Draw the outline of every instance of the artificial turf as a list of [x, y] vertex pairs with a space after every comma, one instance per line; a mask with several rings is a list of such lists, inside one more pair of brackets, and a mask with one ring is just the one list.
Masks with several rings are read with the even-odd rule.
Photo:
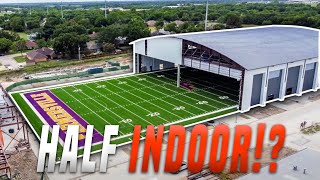
[[[160, 72], [140, 74], [82, 83], [72, 84], [51, 88], [48, 89], [69, 107], [90, 124], [94, 126], [96, 130], [103, 134], [105, 125], [119, 125], [119, 135], [112, 138], [112, 142], [118, 144], [130, 142], [134, 125], [141, 125], [143, 130], [148, 125], [164, 125], [167, 130], [171, 124], [189, 125], [203, 120], [210, 119], [237, 111], [238, 99], [238, 82], [205, 72], [187, 68], [183, 68], [181, 72], [181, 87], [176, 87], [176, 69]], [[40, 136], [43, 122], [36, 115], [22, 96], [25, 92], [11, 93], [13, 98], [22, 111], [37, 134]], [[101, 145], [97, 145], [93, 147], [93, 151], [101, 149]]]

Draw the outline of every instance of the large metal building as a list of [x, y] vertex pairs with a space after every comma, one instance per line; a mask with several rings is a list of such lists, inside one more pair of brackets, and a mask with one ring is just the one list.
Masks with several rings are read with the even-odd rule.
[[194, 68], [238, 80], [239, 84], [239, 111], [244, 112], [249, 111], [252, 107], [263, 106], [267, 103], [279, 100], [281, 101], [290, 96], [299, 96], [306, 92], [315, 91], [320, 87], [318, 81], [319, 61], [319, 31], [315, 29], [296, 26], [273, 25], [250, 28], [244, 28], [228, 30], [214, 31], [152, 37], [137, 40], [131, 43], [133, 46], [134, 72], [136, 73], [153, 71], [170, 68], [177, 67], [177, 85], [180, 86], [180, 66]]

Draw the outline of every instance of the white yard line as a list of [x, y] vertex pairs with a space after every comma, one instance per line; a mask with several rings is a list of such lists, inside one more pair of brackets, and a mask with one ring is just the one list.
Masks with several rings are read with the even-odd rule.
[[[203, 95], [192, 92], [192, 93], [200, 96], [205, 98], [216, 102], [220, 104], [222, 104], [226, 106], [230, 106], [229, 105], [224, 103], [220, 101], [218, 101], [214, 99], [207, 97]], [[220, 96], [214, 93], [208, 92], [201, 89], [198, 90], [201, 91], [202, 91], [213, 95], [219, 98]], [[169, 79], [170, 81], [174, 81], [173, 80], [164, 76], [164, 78]], [[167, 83], [170, 85], [176, 87], [176, 86], [170, 83]], [[149, 77], [157, 80], [159, 80], [153, 77], [149, 76]]]
[[[196, 116], [195, 116], [181, 120], [167, 123], [168, 124], [164, 124], [165, 127], [168, 126], [175, 124], [180, 123], [194, 119], [199, 118], [210, 115], [221, 112], [227, 110], [234, 109], [232, 108], [236, 108], [239, 106], [235, 105], [237, 106], [231, 106], [223, 109], [219, 109], [215, 111], [210, 112]], [[129, 134], [127, 134], [123, 136], [114, 138], [112, 138], [112, 140], [123, 139], [121, 138], [129, 137], [133, 135], [133, 133]], [[146, 132], [146, 129], [142, 129], [144, 130], [141, 130], [141, 134], [142, 133]], [[203, 120], [198, 123], [200, 123], [204, 122], [207, 120]], [[199, 124], [197, 123], [192, 123], [192, 125]], [[214, 119], [218, 118], [219, 117], [221, 116], [218, 116], [218, 117], [214, 117]], [[223, 114], [222, 117], [224, 116]], [[188, 126], [190, 125], [185, 125]], [[236, 112], [238, 112], [237, 110]], [[209, 119], [211, 119], [210, 117]], [[157, 128], [156, 126], [155, 128]]]
[[[223, 86], [218, 84], [214, 84], [214, 86], [222, 87], [227, 89], [231, 91], [238, 92], [237, 90], [232, 89], [228, 87]], [[182, 74], [182, 76], [186, 76], [185, 77], [193, 79], [198, 80], [198, 79], [191, 76], [189, 76]], [[212, 83], [206, 80], [200, 80], [203, 82], [211, 84]], [[225, 85], [227, 84], [223, 82], [219, 82], [221, 83]], [[168, 74], [166, 72], [163, 73]]]
[[[136, 104], [137, 106], [149, 113], [154, 113], [152, 112], [137, 104]], [[131, 102], [129, 103], [134, 103], [134, 102], [117, 94], [115, 94], [125, 100]], [[115, 87], [116, 87], [123, 90], [124, 89], [117, 87], [119, 86], [116, 86], [111, 83], [107, 82], [104, 83], [108, 83], [114, 86]], [[168, 122], [168, 121], [160, 116], [156, 116], [158, 117], [167, 122]], [[140, 118], [149, 123], [150, 123], [150, 122], [146, 120], [140, 116], [139, 116]], [[108, 89], [109, 88], [103, 88], [109, 91], [112, 91]], [[100, 85], [101, 84], [95, 83], [96, 84]], [[159, 108], [161, 107], [155, 106]], [[130, 94], [134, 95], [131, 93], [130, 93]], [[126, 110], [130, 111], [127, 109], [126, 109]], [[148, 102], [147, 100], [146, 102]], [[135, 114], [137, 116], [139, 115], [137, 115]], [[133, 112], [132, 113], [134, 114]]]
[[[164, 93], [155, 89], [150, 88], [154, 86], [147, 86], [143, 84], [138, 83], [128, 78], [128, 80], [137, 84], [141, 86], [143, 86], [147, 88], [157, 92], [166, 95], [164, 96], [168, 96], [167, 94]], [[206, 112], [206, 111], [190, 104], [185, 102], [173, 97], [174, 96], [170, 96], [168, 97], [171, 97], [176, 100], [188, 105], [199, 109], [205, 112]], [[159, 99], [173, 106], [174, 107], [175, 107], [177, 106], [173, 104], [165, 101], [161, 99]], [[140, 91], [151, 96], [156, 97], [146, 92], [139, 90]], [[189, 113], [190, 114], [196, 115], [195, 114], [186, 110], [182, 110]], [[175, 93], [179, 95], [181, 94], [179, 93]], [[129, 85], [132, 87], [134, 86]]]
[[[194, 94], [195, 94], [195, 95], [203, 97], [206, 99], [207, 99], [220, 103], [218, 104], [222, 104], [226, 106], [230, 106], [226, 104], [220, 102], [207, 97], [196, 93], [191, 91], [188, 92]], [[196, 99], [195, 99], [184, 94], [181, 94], [184, 96], [190, 99], [192, 99], [198, 102], [200, 100]], [[150, 76], [146, 76], [148, 79], [148, 77], [152, 79], [154, 79], [158, 81], [163, 82], [163, 81], [157, 79]], [[172, 90], [163, 86], [158, 86], [164, 88], [170, 91], [174, 92], [176, 92]], [[216, 109], [220, 109], [219, 108], [214, 106], [210, 104], [205, 104], [212, 107]], [[171, 84], [172, 83], [167, 83], [169, 82], [165, 83], [171, 85], [169, 86], [174, 86], [176, 89], [176, 86]]]
[[[230, 95], [238, 98], [238, 96], [224, 91], [217, 89], [213, 87], [209, 87], [209, 86], [198, 83], [194, 81], [191, 81], [192, 83], [197, 84], [201, 86], [206, 87], [206, 89], [212, 89], [216, 91], [218, 91], [224, 94], [228, 94]], [[203, 92], [206, 92], [212, 94], [219, 97], [220, 96], [216, 94], [211, 92], [205, 91]], [[164, 73], [164, 74], [174, 77], [173, 75], [166, 73]], [[196, 79], [197, 78], [189, 77], [188, 75], [188, 78]], [[236, 102], [238, 102], [231, 99], [228, 99], [232, 101]], [[213, 85], [215, 86], [219, 86], [219, 85]], [[204, 91], [201, 89], [200, 89], [200, 91]], [[224, 87], [222, 86], [220, 86], [220, 87]], [[172, 79], [171, 81], [173, 81]]]
[[[175, 116], [181, 119], [183, 119], [183, 118], [175, 114], [174, 114], [171, 112], [163, 108], [152, 103], [148, 101], [145, 101], [148, 103], [158, 108], [163, 110], [164, 111], [165, 111], [170, 114]], [[135, 93], [127, 92], [130, 94], [140, 99], [144, 100], [144, 99], [134, 94]], [[113, 85], [113, 86], [123, 90], [124, 89], [119, 86], [116, 86], [113, 84], [109, 82], [109, 84]], [[148, 113], [152, 113], [152, 112], [146, 109], [139, 105], [137, 106], [141, 107], [146, 110], [150, 112]], [[161, 116], [162, 115], [158, 116], [163, 119]], [[130, 86], [128, 84], [124, 84], [126, 85]], [[168, 121], [164, 119], [167, 123]], [[144, 91], [139, 90], [142, 92]], [[133, 101], [128, 100], [131, 102]], [[120, 82], [119, 80], [118, 82]], [[130, 87], [132, 87], [131, 85]]]
[[[74, 99], [75, 99], [81, 104], [96, 115], [101, 119], [107, 123], [107, 124], [111, 125], [111, 124], [98, 114], [86, 105], [76, 98], [71, 94], [62, 88], [61, 89], [71, 97]], [[120, 131], [120, 130], [118, 131], [122, 134], [125, 134]], [[87, 96], [87, 95], [83, 93], [83, 94]], [[111, 111], [110, 111], [110, 112], [114, 113]]]
[[[168, 112], [169, 113], [178, 117], [182, 119], [183, 119], [183, 118], [179, 116], [174, 114], [163, 108], [148, 101], [147, 102], [149, 103]], [[167, 104], [168, 104], [175, 108], [177, 106], [169, 102], [165, 101], [161, 99], [158, 100], [160, 100]], [[154, 95], [150, 94], [139, 89], [136, 89], [139, 91], [152, 97], [156, 97]], [[127, 92], [133, 95], [134, 96], [138, 97], [138, 98], [143, 100], [143, 98], [139, 97], [136, 95], [130, 92]], [[194, 115], [196, 115], [188, 111], [184, 110], [182, 110], [190, 114]], [[135, 88], [134, 86], [130, 85], [127, 83], [128, 84], [124, 84], [130, 87]], [[133, 81], [131, 80], [129, 78], [127, 79], [126, 80]], [[140, 83], [137, 84], [141, 85]], [[118, 88], [122, 89], [121, 87]], [[118, 82], [120, 82], [119, 79]], [[167, 95], [166, 93], [165, 95]]]
[[[99, 92], [93, 89], [89, 86], [85, 84], [83, 85], [85, 86], [92, 90], [101, 95], [107, 99], [113, 102], [119, 106], [123, 106], [121, 105], [109, 98], [105, 96]], [[153, 124], [151, 123], [150, 122], [146, 120], [142, 117], [134, 113], [126, 108], [122, 108], [125, 110], [129, 112], [137, 117], [150, 124]], [[122, 96], [115, 94], [118, 96], [128, 101], [127, 99], [122, 97]], [[109, 91], [110, 91], [109, 89], [105, 88], [103, 89], [105, 89]], [[129, 102], [133, 103], [132, 101]], [[96, 82], [95, 84], [97, 84]], [[141, 107], [140, 105], [139, 107]]]

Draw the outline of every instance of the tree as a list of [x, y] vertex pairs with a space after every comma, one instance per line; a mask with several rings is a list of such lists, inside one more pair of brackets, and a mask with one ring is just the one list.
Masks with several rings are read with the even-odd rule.
[[74, 32], [70, 32], [72, 33], [65, 33], [61, 34], [53, 40], [53, 47], [57, 52], [61, 52], [64, 56], [68, 56], [69, 58], [76, 57], [74, 56], [78, 54], [78, 48], [84, 49], [86, 47], [86, 43], [88, 40], [88, 36], [84, 35], [79, 35], [76, 33]]
[[150, 36], [150, 31], [149, 29], [142, 19], [134, 18], [128, 24], [125, 29], [125, 33], [127, 36], [129, 41], [133, 41], [138, 39]]
[[162, 21], [156, 21], [156, 25], [155, 23], [157, 29], [159, 29], [163, 28], [164, 24], [165, 23], [161, 20]]
[[20, 51], [22, 55], [23, 50], [27, 49], [26, 48], [26, 41], [22, 39], [21, 40], [14, 42], [13, 45], [12, 44], [14, 50], [16, 51]]
[[98, 27], [104, 27], [108, 24], [108, 20], [104, 17], [100, 16], [96, 18], [98, 19], [95, 20], [95, 26]]
[[52, 17], [48, 17], [46, 22], [42, 30], [41, 36], [46, 40], [48, 40], [52, 36], [55, 29], [55, 25], [56, 26], [62, 23], [62, 20], [59, 18], [54, 16]]
[[177, 32], [177, 30], [176, 23], [173, 22], [168, 24], [164, 27], [164, 30], [171, 32]]
[[44, 39], [40, 39], [36, 41], [36, 42], [38, 46], [38, 48], [48, 47], [48, 45], [47, 41], [44, 40]]
[[241, 27], [242, 22], [240, 16], [236, 14], [232, 13], [228, 13], [230, 14], [227, 14], [226, 19], [226, 25], [229, 27], [233, 28], [237, 27]]
[[68, 33], [74, 32], [75, 33], [79, 35], [87, 35], [87, 29], [84, 27], [76, 23], [72, 22], [66, 22], [68, 23], [61, 24], [56, 26], [56, 27], [53, 33], [53, 37], [57, 37], [63, 34]]
[[103, 46], [103, 51], [105, 52], [109, 52], [107, 53], [113, 52], [116, 48], [114, 44], [110, 43], [104, 43]]
[[214, 24], [213, 27], [214, 30], [218, 30], [225, 29], [225, 25], [224, 24], [216, 23], [218, 24]]
[[120, 36], [123, 36], [124, 27], [119, 24], [115, 24], [102, 28], [98, 35], [98, 42], [101, 43], [109, 43], [116, 44], [116, 40], [115, 39]]
[[24, 31], [25, 27], [24, 24], [24, 20], [20, 17], [17, 16], [10, 19], [10, 26], [13, 31], [20, 32]]
[[12, 45], [12, 41], [8, 39], [4, 38], [0, 38], [0, 52], [5, 53], [9, 52], [9, 50]]
[[27, 29], [30, 30], [38, 28], [40, 28], [40, 20], [41, 22], [40, 18], [29, 18], [26, 22]]

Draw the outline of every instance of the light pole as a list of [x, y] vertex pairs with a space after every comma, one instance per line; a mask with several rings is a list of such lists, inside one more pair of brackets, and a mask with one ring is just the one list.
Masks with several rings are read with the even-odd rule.
[[81, 49], [79, 44], [78, 46], [78, 54], [79, 62], [81, 59]]
[[208, 0], [207, 0], [206, 5], [206, 9], [205, 22], [205, 31], [207, 31], [208, 19]]
[[62, 20], [64, 17], [63, 12], [62, 1], [61, 2], [60, 8]]
[[105, 0], [105, 5], [104, 10], [105, 12], [104, 11], [105, 15], [105, 19], [107, 16], [107, 1]]

